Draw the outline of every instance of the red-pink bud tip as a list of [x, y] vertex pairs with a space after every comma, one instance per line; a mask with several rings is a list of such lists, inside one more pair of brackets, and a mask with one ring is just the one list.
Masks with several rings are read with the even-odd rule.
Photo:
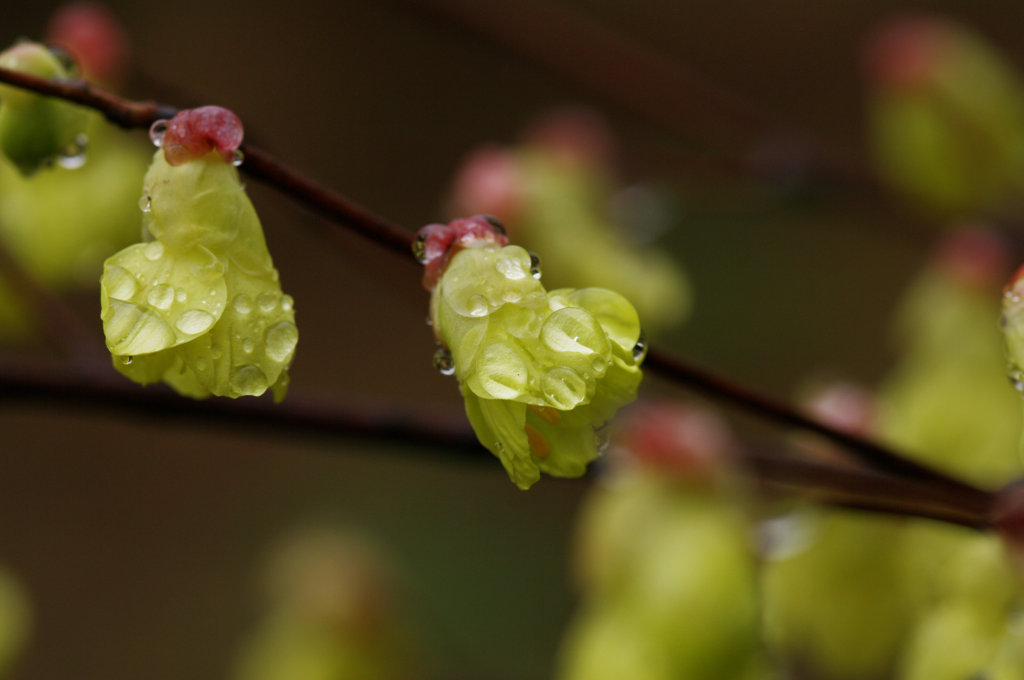
[[96, 2], [80, 1], [65, 5], [52, 16], [46, 34], [48, 43], [61, 48], [71, 55], [81, 69], [83, 77], [87, 80], [114, 81], [118, 80], [127, 61], [128, 52], [126, 32], [116, 17], [108, 8]]
[[1010, 248], [1004, 237], [993, 231], [981, 227], [950, 232], [939, 244], [935, 260], [941, 270], [963, 286], [983, 291], [998, 290], [999, 285], [1003, 282], [1010, 268], [1009, 252]]
[[914, 16], [897, 19], [880, 26], [866, 41], [863, 59], [864, 72], [869, 82], [886, 89], [895, 90], [912, 90], [930, 86], [942, 68], [942, 63], [951, 42], [952, 30], [945, 21], [926, 16]]
[[475, 215], [471, 217], [454, 220], [448, 224], [430, 224], [419, 230], [413, 244], [413, 254], [425, 267], [423, 285], [428, 290], [433, 290], [452, 256], [462, 248], [483, 246], [487, 244], [508, 245], [508, 240], [503, 226], [496, 218], [486, 215]]
[[497, 146], [487, 146], [474, 151], [468, 155], [461, 165], [454, 182], [451, 211], [456, 214], [484, 214], [493, 215], [509, 224], [517, 218], [522, 204], [523, 180], [515, 155]]
[[644, 403], [638, 405], [623, 417], [620, 431], [616, 438], [617, 448], [624, 451], [633, 460], [642, 465], [663, 470], [676, 476], [693, 480], [709, 480], [728, 461], [734, 449], [734, 442], [726, 426], [715, 414], [698, 408], [672, 403]]
[[609, 162], [614, 146], [612, 135], [607, 124], [600, 115], [588, 109], [562, 109], [547, 114], [535, 121], [526, 134], [526, 141], [528, 145], [541, 147], [563, 162], [582, 165], [605, 164]]
[[217, 151], [226, 162], [236, 164], [241, 158], [239, 150], [244, 134], [243, 126], [239, 118], [230, 110], [217, 106], [205, 106], [194, 109], [181, 111], [169, 121], [156, 121], [150, 131], [150, 135], [155, 144], [163, 148], [167, 163], [176, 166], [204, 156], [213, 151]]
[[993, 527], [1005, 545], [1018, 570], [1024, 569], [1024, 482], [1018, 481], [1010, 484], [998, 491], [992, 506], [991, 521]]

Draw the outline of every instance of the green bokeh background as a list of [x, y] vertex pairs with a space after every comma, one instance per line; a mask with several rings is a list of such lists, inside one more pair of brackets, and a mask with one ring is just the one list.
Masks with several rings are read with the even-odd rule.
[[[307, 522], [328, 522], [373, 533], [396, 557], [413, 610], [434, 652], [433, 677], [546, 678], [573, 599], [567, 572], [568, 542], [584, 483], [545, 479], [527, 494], [517, 490], [483, 451], [481, 465], [451, 462], [428, 448], [398, 447], [365, 439], [317, 440], [24, 405], [13, 398], [0, 411], [0, 560], [19, 574], [31, 594], [37, 618], [32, 643], [12, 676], [19, 679], [225, 678], [242, 640], [260, 612], [254, 584], [261, 557], [276, 538]], [[556, 104], [594, 105], [606, 113], [622, 143], [623, 177], [631, 182], [654, 177], [676, 189], [681, 216], [662, 244], [676, 253], [693, 280], [697, 309], [685, 329], [660, 341], [661, 348], [785, 398], [809, 376], [833, 371], [871, 383], [889, 367], [887, 320], [905, 284], [927, 252], [929, 241], [876, 201], [840, 189], [789, 194], [749, 183], [693, 176], [690, 151], [730, 147], [730, 136], [709, 132], [707, 116], [667, 131], [488, 40], [397, 0], [354, 2], [185, 2], [112, 4], [130, 30], [137, 74], [125, 94], [186, 105], [221, 104], [239, 113], [250, 138], [318, 179], [410, 229], [445, 218], [442, 195], [462, 155], [481, 142], [513, 142], [530, 118]], [[865, 162], [863, 88], [858, 69], [860, 43], [871, 24], [901, 9], [924, 8], [964, 19], [996, 43], [1014, 64], [1024, 64], [1019, 3], [762, 2], [573, 0], [557, 3], [624, 32], [630, 39], [740, 94], [766, 113], [853, 162]], [[249, 184], [286, 292], [294, 295], [301, 338], [291, 376], [294, 392], [323, 392], [401, 408], [461, 408], [455, 383], [431, 367], [433, 347], [417, 267], [345, 233], [334, 248], [315, 235], [318, 218], [262, 185]], [[0, 43], [41, 34], [50, 3], [5, 7]], [[70, 296], [83, 319], [99, 334], [98, 302], [91, 293]], [[667, 393], [665, 385], [648, 375], [645, 394]]]

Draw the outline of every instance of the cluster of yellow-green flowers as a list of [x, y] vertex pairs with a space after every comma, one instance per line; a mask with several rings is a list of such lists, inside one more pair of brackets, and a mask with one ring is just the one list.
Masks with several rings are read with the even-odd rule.
[[600, 436], [595, 432], [623, 405], [635, 399], [644, 347], [638, 316], [631, 304], [618, 293], [599, 288], [545, 290], [541, 283], [538, 259], [520, 247], [509, 244], [498, 222], [477, 216], [428, 226], [419, 233], [414, 253], [427, 268], [423, 283], [431, 292], [431, 320], [441, 346], [434, 360], [443, 372], [456, 374], [465, 400], [467, 415], [481, 443], [500, 459], [514, 483], [525, 490], [538, 480], [541, 472], [560, 477], [578, 477], [599, 453]]
[[[87, 121], [86, 111], [70, 103], [51, 98], [41, 97], [31, 92], [6, 85], [0, 85], [0, 151], [25, 175], [30, 175], [61, 157], [76, 159], [81, 153]], [[69, 59], [62, 59], [60, 53], [38, 43], [25, 41], [16, 44], [0, 54], [0, 67], [9, 69], [48, 79], [67, 79], [76, 76], [75, 63]]]
[[154, 138], [163, 148], [157, 150], [145, 178], [142, 202], [145, 242], [130, 246], [107, 259], [101, 282], [101, 314], [106, 340], [117, 370], [143, 385], [162, 380], [181, 393], [193, 397], [259, 395], [272, 388], [277, 401], [284, 397], [288, 381], [287, 373], [298, 339], [291, 296], [283, 294], [256, 212], [244, 191], [233, 163], [241, 140], [241, 125], [232, 113], [216, 106], [183, 112], [169, 122], [158, 124]]

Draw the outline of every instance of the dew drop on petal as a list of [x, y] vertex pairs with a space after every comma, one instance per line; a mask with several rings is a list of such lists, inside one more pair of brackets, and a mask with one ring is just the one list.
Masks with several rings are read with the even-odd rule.
[[147, 301], [153, 307], [160, 310], [166, 310], [171, 306], [175, 298], [174, 288], [165, 284], [161, 284], [152, 288], [147, 295]]
[[246, 338], [241, 342], [242, 350], [246, 353], [252, 353], [254, 349], [254, 341], [250, 338]]
[[107, 267], [104, 278], [104, 284], [107, 290], [109, 297], [118, 300], [129, 300], [136, 294], [139, 288], [138, 280], [126, 269], [117, 265], [111, 265]]
[[133, 356], [130, 355], [120, 356], [119, 359], [120, 363], [124, 365], [130, 365], [133, 361]]
[[542, 391], [545, 397], [552, 406], [560, 410], [571, 410], [586, 399], [587, 389], [586, 381], [573, 369], [565, 366], [560, 366], [547, 371], [542, 380]]
[[530, 272], [533, 278], [540, 280], [542, 275], [540, 258], [536, 254], [531, 252], [530, 255]]
[[484, 220], [486, 220], [497, 235], [503, 236], [507, 235], [507, 231], [503, 223], [495, 217], [491, 215], [483, 215]]
[[243, 293], [234, 297], [232, 301], [232, 306], [235, 312], [241, 315], [248, 315], [252, 310], [252, 301], [250, 297]]
[[609, 361], [603, 357], [597, 356], [591, 361], [591, 367], [596, 376], [600, 377], [604, 375], [609, 365]]
[[232, 154], [231, 159], [231, 164], [235, 167], [241, 166], [244, 161], [244, 153], [239, 149], [235, 149]]
[[440, 347], [435, 352], [433, 356], [433, 366], [443, 375], [449, 376], [455, 373], [455, 367], [453, 358], [450, 351], [446, 348]]
[[634, 361], [638, 363], [642, 361], [646, 356], [648, 348], [648, 345], [645, 334], [641, 331], [640, 335], [632, 351]]
[[511, 280], [519, 280], [525, 278], [527, 274], [518, 258], [511, 256], [499, 257], [495, 263], [496, 270], [505, 277]]
[[272, 360], [282, 362], [286, 361], [293, 353], [298, 340], [298, 330], [295, 324], [286, 321], [276, 324], [268, 329], [265, 335], [265, 351]]
[[196, 335], [202, 333], [207, 330], [213, 325], [214, 319], [213, 315], [203, 310], [188, 310], [181, 315], [176, 323], [178, 330], [188, 335]]
[[236, 369], [230, 376], [230, 384], [234, 391], [241, 395], [256, 396], [260, 395], [267, 389], [268, 381], [266, 376], [261, 369], [253, 365], [245, 365]]
[[164, 119], [154, 121], [149, 130], [149, 136], [155, 147], [161, 147], [163, 142], [163, 137], [167, 130], [168, 125], [168, 121]]
[[223, 350], [220, 345], [216, 344], [212, 344], [210, 349], [210, 353], [211, 357], [215, 360], [219, 360], [223, 355]]
[[150, 195], [144, 193], [140, 198], [138, 204], [139, 209], [144, 213], [150, 212], [151, 208], [151, 204], [152, 200]]
[[294, 304], [294, 300], [292, 296], [286, 294], [281, 297], [281, 307], [283, 311], [288, 312], [292, 311]]
[[484, 296], [476, 293], [475, 295], [471, 296], [467, 302], [467, 312], [469, 316], [480, 317], [487, 315], [489, 308], [488, 302]]
[[158, 241], [152, 241], [145, 246], [143, 253], [146, 258], [151, 261], [158, 261], [164, 255], [164, 246], [162, 242]]
[[187, 293], [182, 289], [177, 289], [175, 293], [175, 300], [180, 303], [187, 301]]
[[516, 303], [520, 301], [522, 296], [521, 296], [520, 292], [514, 289], [506, 289], [502, 294], [502, 300], [508, 303]]
[[1019, 392], [1024, 393], [1024, 371], [1014, 365], [1011, 369], [1008, 375], [1008, 378], [1012, 387]]
[[273, 292], [267, 292], [260, 295], [257, 299], [257, 305], [263, 313], [270, 313], [277, 307], [278, 301], [278, 295]]
[[57, 162], [60, 167], [67, 169], [77, 169], [83, 166], [86, 161], [86, 154], [88, 139], [85, 134], [80, 134], [64, 149], [58, 155]]

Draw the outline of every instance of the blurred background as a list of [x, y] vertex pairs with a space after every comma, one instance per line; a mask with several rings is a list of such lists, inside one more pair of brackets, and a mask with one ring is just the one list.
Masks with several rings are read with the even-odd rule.
[[[861, 50], [870, 28], [895, 13], [918, 8], [965, 22], [990, 40], [1014, 67], [1023, 64], [1020, 6], [1013, 2], [854, 3], [564, 0], [557, 3], [480, 3], [433, 0], [275, 3], [184, 2], [172, 3], [107, 2], [127, 29], [132, 57], [122, 94], [185, 106], [217, 104], [233, 109], [246, 124], [247, 139], [409, 230], [450, 218], [447, 205], [453, 176], [467, 153], [483, 144], [515, 145], [536, 117], [558, 106], [588, 107], [603, 116], [613, 137], [616, 182], [657, 187], [661, 201], [651, 244], [676, 258], [692, 285], [693, 309], [685, 323], [656, 333], [659, 348], [787, 400], [812, 377], [842, 375], [871, 384], [892, 367], [889, 321], [904, 289], [933, 246], [935, 214], [898, 206], [872, 183]], [[573, 525], [586, 482], [545, 479], [529, 492], [518, 491], [483, 450], [479, 464], [450, 460], [433, 448], [375, 442], [372, 438], [316, 439], [19, 403], [15, 394], [0, 409], [0, 561], [21, 581], [32, 609], [32, 634], [10, 678], [227, 678], [268, 607], [261, 585], [268, 557], [294, 531], [326, 526], [366, 536], [391, 565], [414, 647], [426, 650], [427, 678], [547, 678], [574, 599], [567, 568]], [[455, 382], [432, 368], [433, 343], [418, 266], [346, 233], [326, 242], [316, 234], [319, 218], [256, 181], [247, 181], [285, 290], [295, 298], [301, 338], [291, 373], [293, 394], [338, 396], [393, 409], [462, 408]], [[56, 2], [6, 6], [0, 43], [42, 36]], [[595, 35], [672, 75], [665, 80], [591, 59]], [[95, 289], [65, 294], [98, 339], [101, 334]], [[649, 374], [641, 394], [680, 394]], [[11, 343], [9, 355], [46, 356], [43, 346]], [[644, 97], [677, 77], [688, 89]]]

